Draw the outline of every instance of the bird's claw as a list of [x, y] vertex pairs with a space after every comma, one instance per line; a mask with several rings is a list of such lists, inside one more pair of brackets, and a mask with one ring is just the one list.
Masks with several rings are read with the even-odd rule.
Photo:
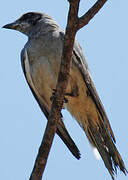
[[[53, 92], [51, 97], [50, 98], [51, 101], [53, 101], [56, 91], [56, 89], [53, 89]], [[68, 103], [68, 99], [64, 97], [64, 103]]]

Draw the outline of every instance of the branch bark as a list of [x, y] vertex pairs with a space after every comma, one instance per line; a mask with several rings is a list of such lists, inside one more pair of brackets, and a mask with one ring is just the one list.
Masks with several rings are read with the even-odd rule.
[[83, 16], [79, 18], [78, 29], [78, 30], [82, 28], [84, 26], [88, 24], [90, 20], [94, 17], [103, 6], [106, 2], [108, 0], [100, 0], [96, 2]]
[[78, 13], [80, 0], [68, 0], [70, 4], [68, 16], [68, 20], [66, 30], [64, 41], [63, 51], [62, 55], [61, 62], [60, 70], [57, 83], [56, 90], [51, 108], [51, 110], [48, 121], [47, 125], [42, 142], [41, 143], [38, 153], [33, 170], [29, 180], [41, 180], [47, 161], [50, 150], [53, 140], [57, 128], [57, 124], [60, 117], [60, 113], [63, 106], [64, 97], [66, 90], [67, 85], [68, 83], [68, 79], [70, 71], [70, 64], [75, 37], [77, 31], [84, 26], [93, 18], [96, 13], [100, 10], [107, 0], [99, 0], [95, 3], [93, 7], [89, 9], [89, 11], [85, 13], [82, 17], [78, 18]]

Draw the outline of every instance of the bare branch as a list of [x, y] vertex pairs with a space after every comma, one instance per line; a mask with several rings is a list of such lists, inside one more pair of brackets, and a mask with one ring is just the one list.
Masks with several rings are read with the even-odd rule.
[[79, 18], [78, 29], [80, 29], [84, 26], [88, 24], [90, 20], [94, 17], [103, 6], [106, 2], [108, 0], [98, 0], [85, 14], [81, 17]]

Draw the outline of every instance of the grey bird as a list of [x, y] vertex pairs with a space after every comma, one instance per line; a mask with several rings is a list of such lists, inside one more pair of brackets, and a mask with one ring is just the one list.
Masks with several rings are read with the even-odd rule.
[[[64, 33], [59, 27], [53, 19], [49, 16], [43, 13], [34, 12], [30, 12], [21, 16], [19, 19], [12, 23], [3, 26], [3, 28], [12, 29], [19, 31], [23, 33], [28, 36], [28, 41], [25, 45], [21, 53], [21, 60], [23, 71], [29, 86], [40, 107], [47, 118], [48, 118], [51, 105], [51, 98], [53, 93], [53, 89], [55, 89], [60, 65], [63, 46]], [[91, 145], [98, 150], [103, 160], [105, 165], [113, 179], [115, 174], [117, 171], [117, 167], [126, 175], [127, 171], [125, 167], [124, 163], [115, 145], [115, 138], [107, 116], [103, 106], [95, 88], [93, 81], [90, 74], [88, 66], [79, 43], [75, 40], [72, 56], [71, 68], [70, 73], [68, 85], [65, 96], [65, 99], [67, 99], [67, 103], [64, 104], [64, 106], [78, 122], [85, 132], [88, 139]], [[60, 120], [57, 126], [57, 133], [75, 157], [79, 159], [80, 155], [79, 151], [77, 147], [71, 138], [62, 120]]]

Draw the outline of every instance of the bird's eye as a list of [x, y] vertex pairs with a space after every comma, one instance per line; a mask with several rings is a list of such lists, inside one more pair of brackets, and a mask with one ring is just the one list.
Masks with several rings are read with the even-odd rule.
[[38, 14], [36, 13], [30, 12], [32, 13], [27, 13], [23, 15], [20, 19], [21, 21], [25, 21], [33, 25], [36, 25], [37, 23], [41, 18], [41, 14], [39, 12]]
[[20, 20], [23, 21], [27, 21], [25, 20], [31, 19], [32, 15], [31, 13], [26, 13], [28, 14], [23, 14], [25, 15], [21, 16]]
[[41, 18], [42, 17], [38, 16], [34, 18], [32, 22], [33, 25], [36, 25], [37, 23]]

